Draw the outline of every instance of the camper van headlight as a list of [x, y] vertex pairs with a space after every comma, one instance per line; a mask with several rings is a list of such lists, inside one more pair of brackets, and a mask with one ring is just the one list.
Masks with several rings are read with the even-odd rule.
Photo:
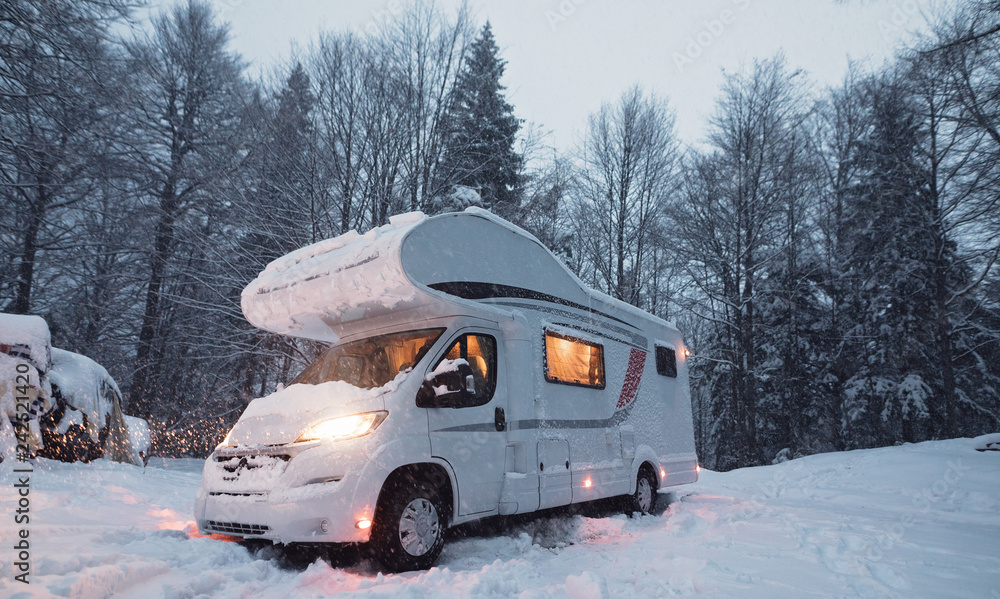
[[376, 429], [388, 415], [388, 411], [376, 411], [329, 419], [321, 421], [311, 426], [303, 432], [297, 440], [299, 442], [318, 440], [343, 440], [362, 436]]

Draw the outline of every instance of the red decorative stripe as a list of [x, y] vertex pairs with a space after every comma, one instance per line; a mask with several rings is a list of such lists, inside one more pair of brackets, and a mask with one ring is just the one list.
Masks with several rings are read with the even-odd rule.
[[641, 381], [646, 354], [647, 352], [633, 348], [631, 350], [623, 387], [618, 401], [616, 406], [616, 410], [621, 409], [629, 405], [635, 398]]

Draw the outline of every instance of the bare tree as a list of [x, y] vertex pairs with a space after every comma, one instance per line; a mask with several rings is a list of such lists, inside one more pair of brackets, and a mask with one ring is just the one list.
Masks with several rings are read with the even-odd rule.
[[760, 288], [769, 268], [775, 268], [783, 246], [791, 241], [781, 220], [799, 190], [798, 182], [802, 162], [794, 157], [805, 141], [798, 135], [807, 111], [803, 107], [802, 74], [788, 71], [781, 57], [755, 63], [751, 72], [728, 75], [708, 135], [713, 151], [690, 158], [682, 197], [672, 212], [675, 235], [701, 299], [699, 313], [714, 324], [713, 347], [703, 348], [702, 355], [719, 381], [715, 413], [717, 427], [712, 437], [717, 441], [718, 466], [725, 469], [759, 463], [762, 458], [758, 437], [758, 409], [760, 401], [762, 326]]
[[238, 119], [245, 103], [241, 61], [227, 50], [228, 29], [214, 24], [210, 5], [193, 0], [155, 18], [151, 34], [141, 34], [126, 43], [134, 79], [131, 97], [132, 136], [128, 140], [130, 154], [136, 159], [136, 179], [150, 201], [149, 263], [146, 278], [145, 306], [138, 339], [135, 369], [131, 386], [133, 412], [148, 419], [157, 401], [162, 354], [170, 335], [171, 307], [163, 295], [170, 280], [178, 250], [178, 229], [189, 215], [210, 210], [213, 199], [205, 193], [209, 184], [220, 179], [238, 161], [241, 130]]
[[582, 211], [577, 234], [585, 241], [587, 266], [596, 285], [618, 299], [640, 306], [649, 292], [649, 283], [656, 276], [650, 264], [656, 253], [654, 234], [658, 231], [659, 221], [675, 185], [679, 151], [674, 130], [674, 116], [665, 101], [646, 94], [637, 86], [624, 93], [616, 105], [606, 104], [591, 117], [580, 155], [580, 165], [577, 176], [578, 184], [574, 191]]
[[427, 209], [435, 197], [443, 191], [435, 188], [436, 170], [444, 152], [444, 121], [450, 97], [474, 31], [467, 6], [463, 4], [458, 10], [454, 20], [450, 20], [433, 2], [412, 4], [400, 18], [387, 22], [380, 33], [379, 44], [391, 61], [392, 73], [399, 77], [399, 101], [404, 110], [406, 145], [402, 158], [403, 179], [410, 210]]
[[95, 177], [107, 151], [108, 139], [105, 122], [116, 117], [110, 103], [109, 83], [116, 80], [106, 64], [113, 61], [106, 30], [129, 12], [127, 1], [35, 2], [12, 0], [0, 5], [0, 185], [0, 203], [4, 207], [0, 221], [0, 241], [11, 261], [6, 267], [14, 276], [5, 280], [12, 287], [0, 290], [0, 296], [10, 300], [6, 310], [25, 314], [32, 306], [32, 293], [39, 253], [67, 246], [69, 233], [59, 228], [65, 210], [89, 196], [95, 184]]
[[[984, 329], [976, 320], [978, 297], [984, 284], [996, 270], [1000, 252], [1000, 81], [1000, 35], [988, 26], [1000, 20], [1000, 8], [978, 1], [960, 9], [955, 16], [942, 22], [927, 42], [934, 50], [913, 52], [900, 64], [925, 129], [926, 141], [922, 146], [931, 234], [934, 241], [933, 270], [935, 341], [939, 352], [940, 374], [937, 386], [943, 408], [940, 419], [943, 433], [948, 436], [974, 432], [962, 425], [962, 414], [972, 412], [1000, 423], [998, 396], [988, 386], [979, 392], [969, 393], [969, 381], [961, 381], [963, 356], [976, 355], [974, 362], [981, 362], [976, 345], [1000, 343], [1000, 333]], [[962, 341], [965, 331], [978, 330], [979, 342]]]

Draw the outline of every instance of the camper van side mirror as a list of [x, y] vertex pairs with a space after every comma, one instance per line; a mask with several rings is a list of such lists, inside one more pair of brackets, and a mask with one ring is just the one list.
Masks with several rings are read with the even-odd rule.
[[474, 378], [472, 368], [466, 364], [459, 364], [456, 370], [440, 373], [430, 380], [425, 380], [417, 393], [416, 402], [417, 407], [428, 408], [460, 407], [467, 404], [476, 395]]

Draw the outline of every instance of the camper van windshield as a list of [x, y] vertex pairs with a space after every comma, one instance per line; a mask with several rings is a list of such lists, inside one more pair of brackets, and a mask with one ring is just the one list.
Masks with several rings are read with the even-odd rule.
[[360, 388], [370, 389], [385, 385], [401, 371], [415, 367], [445, 329], [424, 329], [377, 336], [333, 346], [322, 354], [289, 384], [319, 384], [330, 381], [343, 381]]

